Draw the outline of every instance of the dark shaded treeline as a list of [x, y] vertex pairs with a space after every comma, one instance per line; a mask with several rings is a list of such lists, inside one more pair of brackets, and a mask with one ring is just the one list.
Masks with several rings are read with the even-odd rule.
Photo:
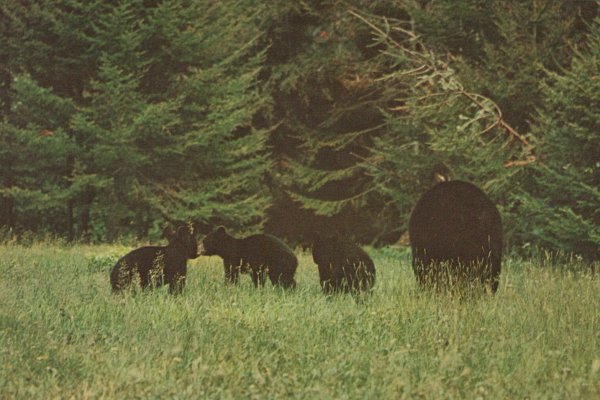
[[1, 6], [0, 97], [2, 113], [0, 147], [0, 224], [14, 230], [56, 234], [70, 239], [113, 240], [123, 235], [158, 237], [166, 216], [195, 222], [206, 230], [221, 224], [241, 234], [266, 230], [293, 243], [305, 243], [314, 229], [331, 228], [361, 243], [394, 243], [407, 228], [408, 216], [419, 195], [432, 185], [431, 169], [442, 163], [458, 178], [476, 183], [488, 192], [504, 217], [506, 245], [517, 251], [541, 246], [595, 257], [599, 249], [598, 180], [598, 89], [598, 66], [593, 60], [599, 51], [598, 4], [588, 1], [347, 1], [272, 2], [257, 5], [254, 1], [218, 2], [199, 0], [181, 3], [134, 1], [111, 5], [98, 1], [61, 1], [11, 2]]

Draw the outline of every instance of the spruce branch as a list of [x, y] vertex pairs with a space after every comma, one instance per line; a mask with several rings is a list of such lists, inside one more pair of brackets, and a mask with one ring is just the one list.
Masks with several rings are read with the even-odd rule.
[[[414, 85], [411, 90], [415, 95], [399, 99], [401, 105], [390, 107], [390, 111], [401, 112], [410, 112], [414, 104], [422, 103], [435, 98], [443, 98], [441, 103], [419, 104], [419, 108], [430, 108], [443, 106], [451, 98], [456, 95], [461, 96], [487, 115], [476, 117], [474, 121], [493, 116], [493, 122], [484, 127], [477, 134], [481, 136], [495, 129], [499, 128], [508, 135], [510, 142], [514, 139], [521, 143], [524, 151], [525, 160], [509, 160], [503, 165], [508, 168], [525, 166], [537, 161], [537, 157], [533, 154], [533, 147], [524, 135], [520, 133], [505, 120], [501, 109], [495, 101], [483, 95], [466, 90], [461, 82], [457, 79], [448, 63], [441, 60], [428, 49], [415, 32], [397, 26], [391, 27], [388, 18], [370, 15], [366, 16], [352, 9], [348, 12], [363, 22], [378, 36], [378, 43], [386, 43], [391, 50], [383, 50], [382, 53], [394, 58], [403, 60], [409, 67], [403, 70], [397, 70], [382, 76], [377, 80], [393, 80], [397, 81], [404, 78], [421, 77]], [[410, 44], [411, 48], [392, 37], [391, 32], [399, 33], [406, 38], [406, 42]], [[371, 20], [380, 18], [383, 29]], [[423, 91], [429, 92], [422, 95]]]

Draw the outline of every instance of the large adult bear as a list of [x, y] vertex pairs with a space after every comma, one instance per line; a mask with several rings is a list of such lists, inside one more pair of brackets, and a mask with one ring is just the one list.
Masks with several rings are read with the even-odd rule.
[[291, 249], [277, 237], [267, 234], [257, 234], [242, 238], [236, 238], [227, 233], [224, 227], [220, 226], [205, 236], [202, 243], [201, 255], [216, 255], [221, 257], [224, 263], [225, 279], [227, 283], [238, 283], [239, 272], [249, 273], [255, 286], [265, 286], [265, 275], [268, 275], [272, 284], [281, 286], [285, 288], [293, 288], [296, 284], [294, 277], [298, 264], [297, 258]]
[[110, 274], [110, 280], [113, 292], [120, 292], [138, 278], [143, 289], [161, 286], [168, 283], [171, 295], [181, 293], [185, 285], [187, 270], [187, 260], [198, 257], [198, 246], [192, 230], [188, 225], [181, 224], [174, 228], [169, 227], [164, 232], [168, 242], [168, 246], [145, 246], [132, 251], [117, 261]]
[[332, 293], [341, 292], [352, 293], [356, 294], [362, 291], [369, 292], [375, 284], [375, 266], [369, 255], [357, 245], [349, 241], [332, 235], [328, 236], [317, 235], [313, 241], [312, 253], [314, 261], [318, 267], [320, 281], [323, 292], [327, 294]]
[[497, 292], [501, 268], [502, 246], [502, 223], [498, 210], [485, 193], [473, 184], [461, 181], [449, 181], [439, 183], [422, 195], [412, 212], [409, 223], [409, 237], [412, 250], [413, 269], [419, 283], [423, 285], [452, 286], [458, 283], [468, 284], [478, 281], [491, 288], [492, 292]]

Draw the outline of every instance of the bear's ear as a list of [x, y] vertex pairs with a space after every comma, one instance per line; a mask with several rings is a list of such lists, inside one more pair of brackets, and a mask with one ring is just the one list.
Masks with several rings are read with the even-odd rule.
[[177, 228], [176, 236], [180, 239], [184, 239], [193, 235], [192, 234], [190, 227], [187, 225], [182, 225]]
[[447, 182], [448, 181], [452, 180], [453, 176], [453, 175], [452, 171], [444, 164], [442, 163], [438, 163], [434, 165], [432, 172], [433, 178], [435, 183]]
[[163, 237], [169, 240], [175, 236], [176, 234], [176, 233], [172, 226], [169, 223], [163, 230]]
[[225, 227], [223, 226], [219, 226], [216, 230], [216, 232], [222, 234], [220, 233], [225, 233], [226, 231]]

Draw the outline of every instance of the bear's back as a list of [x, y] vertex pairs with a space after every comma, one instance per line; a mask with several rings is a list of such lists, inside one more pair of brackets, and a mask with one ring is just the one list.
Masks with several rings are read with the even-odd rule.
[[126, 264], [130, 266], [144, 266], [146, 265], [151, 266], [154, 261], [161, 253], [164, 254], [165, 247], [161, 246], [144, 246], [131, 251], [128, 253], [119, 260], [116, 264]]
[[265, 261], [274, 261], [279, 262], [284, 260], [288, 262], [297, 264], [297, 258], [293, 252], [285, 243], [275, 236], [268, 234], [255, 234], [242, 239], [240, 239], [240, 248], [241, 256], [246, 257], [251, 257], [255, 259], [261, 259]]
[[409, 223], [409, 234], [411, 247], [427, 249], [428, 256], [439, 259], [462, 258], [464, 262], [491, 250], [501, 251], [502, 235], [502, 227], [500, 215], [496, 207], [482, 190], [470, 183], [460, 181], [441, 182], [428, 191], [420, 198], [411, 215]]
[[368, 254], [358, 245], [348, 240], [344, 239], [333, 238], [316, 241], [313, 246], [313, 259], [316, 264], [321, 264], [326, 265], [332, 263], [338, 265], [364, 263], [368, 268], [368, 270], [374, 269], [374, 263]]

